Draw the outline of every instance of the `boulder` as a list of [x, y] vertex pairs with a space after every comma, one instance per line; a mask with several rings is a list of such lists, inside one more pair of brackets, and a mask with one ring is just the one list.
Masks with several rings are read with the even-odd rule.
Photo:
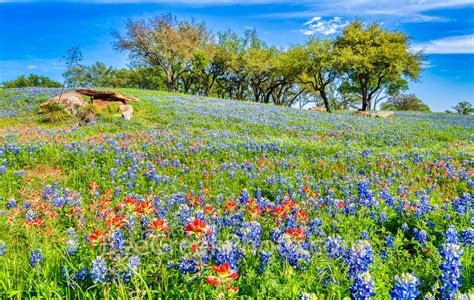
[[89, 89], [84, 88], [80, 88], [75, 90], [82, 95], [90, 96], [92, 100], [97, 99], [99, 99], [105, 101], [119, 101], [125, 104], [125, 102], [137, 102], [140, 100], [139, 99], [132, 97], [121, 95], [120, 93], [113, 91], [104, 91]]
[[62, 93], [61, 97], [57, 96], [56, 96], [45, 102], [40, 105], [41, 110], [43, 110], [47, 109], [50, 105], [54, 104], [58, 104], [64, 107], [64, 109], [68, 110], [73, 113], [77, 112], [79, 108], [83, 107], [85, 104], [85, 102], [81, 95], [73, 92]]
[[132, 119], [133, 115], [133, 111], [134, 111], [132, 106], [130, 105], [121, 105], [120, 104], [119, 109], [121, 113], [122, 118], [127, 121]]
[[327, 112], [326, 108], [324, 107], [312, 107], [308, 109], [309, 111], [320, 112]]
[[109, 101], [101, 99], [94, 99], [93, 98], [92, 103], [97, 106], [97, 108], [101, 110], [102, 109], [106, 107], [108, 105], [112, 103], [116, 103], [123, 104], [123, 102], [119, 101]]
[[368, 117], [369, 116], [369, 112], [367, 111], [359, 110], [357, 111], [353, 114], [360, 116]]
[[375, 117], [385, 118], [389, 118], [393, 117], [394, 113], [391, 111], [376, 111], [375, 113]]
[[133, 111], [133, 106], [129, 105], [120, 105], [119, 108], [120, 112], [124, 112], [131, 111], [133, 114], [134, 109]]
[[121, 115], [123, 119], [128, 121], [132, 119], [133, 115], [133, 112], [129, 110], [124, 112], [123, 111], [122, 115]]

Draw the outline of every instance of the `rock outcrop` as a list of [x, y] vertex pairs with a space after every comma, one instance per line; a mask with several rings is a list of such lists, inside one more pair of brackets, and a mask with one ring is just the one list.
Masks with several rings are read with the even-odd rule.
[[312, 107], [308, 109], [309, 111], [320, 112], [327, 112], [326, 108], [324, 107]]
[[132, 106], [130, 105], [121, 105], [120, 104], [119, 109], [121, 113], [122, 118], [127, 121], [132, 119], [133, 115], [133, 111], [134, 111]]
[[124, 104], [127, 102], [139, 102], [139, 99], [132, 97], [121, 95], [120, 93], [112, 91], [104, 91], [88, 89], [82, 88], [76, 89], [76, 91], [83, 95], [90, 96], [92, 100], [112, 101], [116, 101], [121, 102]]
[[57, 104], [62, 106], [65, 110], [67, 110], [73, 114], [77, 113], [78, 110], [85, 105], [85, 102], [81, 95], [73, 92], [62, 93], [61, 97], [58, 95], [45, 102], [40, 105], [40, 109], [43, 111], [45, 110], [53, 104]]
[[125, 104], [128, 102], [138, 102], [139, 99], [132, 97], [121, 95], [120, 93], [112, 91], [105, 91], [88, 89], [80, 88], [75, 90], [82, 95], [90, 96], [93, 104], [95, 104], [99, 110], [106, 109], [109, 105], [114, 104], [118, 104], [119, 110], [123, 119], [126, 120], [131, 120], [133, 116], [133, 106]]

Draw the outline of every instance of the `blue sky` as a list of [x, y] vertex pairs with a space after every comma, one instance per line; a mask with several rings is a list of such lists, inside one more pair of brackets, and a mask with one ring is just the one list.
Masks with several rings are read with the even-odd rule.
[[410, 83], [410, 91], [429, 104], [433, 111], [443, 111], [461, 100], [474, 101], [474, 0], [468, 0], [345, 0], [294, 1], [288, 0], [271, 1], [267, 0], [167, 0], [145, 1], [136, 0], [116, 1], [99, 0], [81, 1], [10, 1], [0, 0], [0, 81], [13, 79], [19, 75], [32, 73], [45, 75], [59, 81], [64, 68], [59, 59], [72, 46], [81, 46], [85, 65], [99, 60], [116, 67], [125, 67], [127, 63], [126, 55], [115, 52], [112, 47], [113, 38], [110, 33], [115, 29], [123, 30], [125, 21], [129, 18], [145, 18], [169, 11], [181, 19], [194, 19], [205, 22], [214, 33], [229, 28], [241, 33], [248, 28], [255, 28], [264, 40], [273, 45], [284, 47], [304, 41], [310, 34], [325, 38], [337, 35], [347, 23], [358, 17], [368, 21], [379, 21], [388, 29], [403, 31], [412, 37], [412, 48], [423, 49], [427, 55], [427, 64], [420, 82]]

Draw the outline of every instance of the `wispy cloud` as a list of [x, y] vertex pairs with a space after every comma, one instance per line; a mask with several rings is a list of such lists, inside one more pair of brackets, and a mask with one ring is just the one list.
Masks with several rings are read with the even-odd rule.
[[447, 9], [463, 7], [474, 6], [473, 0], [400, 0], [396, 1], [390, 0], [333, 0], [307, 1], [303, 0], [298, 2], [304, 9], [281, 13], [267, 14], [266, 17], [277, 18], [309, 18], [316, 15], [323, 16], [332, 16], [336, 15], [346, 17], [357, 15], [356, 16], [367, 18], [384, 18], [384, 20], [390, 20], [398, 22], [440, 22], [449, 21], [446, 19], [429, 13], [434, 10]]
[[27, 68], [30, 69], [36, 69], [39, 67], [36, 65], [28, 65]]
[[426, 43], [418, 43], [411, 47], [415, 50], [422, 50], [428, 54], [474, 54], [474, 34], [470, 34], [468, 35], [463, 35], [447, 37], [430, 41]]
[[307, 28], [301, 30], [302, 33], [306, 35], [322, 34], [323, 35], [331, 35], [339, 32], [342, 28], [346, 27], [349, 23], [348, 21], [344, 21], [339, 17], [334, 17], [325, 21], [322, 17], [314, 17], [302, 25], [307, 26]]

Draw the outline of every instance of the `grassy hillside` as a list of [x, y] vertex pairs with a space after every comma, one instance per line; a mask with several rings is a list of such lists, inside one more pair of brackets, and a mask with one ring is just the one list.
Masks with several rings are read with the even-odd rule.
[[[130, 297], [217, 298], [237, 296], [292, 298], [308, 294], [337, 298], [362, 296], [370, 288], [378, 299], [387, 299], [397, 283], [395, 276], [410, 272], [419, 277], [415, 288], [423, 294], [444, 298], [451, 291], [458, 292], [458, 288], [444, 276], [440, 266], [448, 260], [447, 256], [462, 253], [460, 276], [464, 279], [458, 293], [472, 293], [472, 210], [474, 117], [433, 114], [398, 114], [392, 119], [365, 118], [347, 114], [327, 114], [259, 104], [128, 89], [119, 90], [122, 94], [141, 98], [134, 106], [134, 120], [127, 122], [111, 113], [103, 113], [96, 124], [81, 126], [73, 123], [54, 125], [41, 122], [38, 113], [39, 103], [58, 93], [57, 89], [0, 90], [0, 295], [23, 297]], [[441, 251], [442, 246], [458, 247], [451, 254]], [[213, 269], [227, 263], [230, 270]], [[446, 240], [446, 231], [451, 224], [451, 232]]]

